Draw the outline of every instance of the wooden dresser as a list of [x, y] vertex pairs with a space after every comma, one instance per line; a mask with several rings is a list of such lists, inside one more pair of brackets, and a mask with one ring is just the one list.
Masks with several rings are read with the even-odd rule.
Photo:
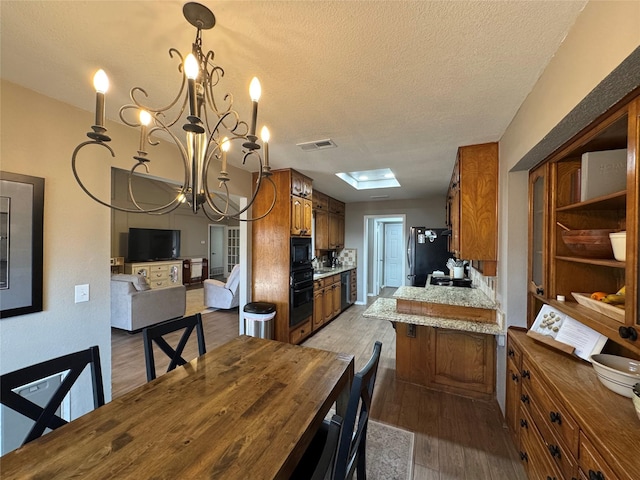
[[640, 423], [630, 399], [614, 393], [601, 384], [590, 363], [552, 349], [528, 337], [525, 330], [512, 327], [508, 330], [506, 396], [506, 420], [523, 463], [530, 479], [601, 480], [637, 480], [640, 476]]
[[125, 272], [129, 274], [139, 274], [146, 277], [151, 288], [155, 289], [168, 287], [176, 285], [182, 285], [182, 272], [183, 264], [182, 260], [172, 260], [168, 261], [155, 261], [151, 262], [125, 263]]

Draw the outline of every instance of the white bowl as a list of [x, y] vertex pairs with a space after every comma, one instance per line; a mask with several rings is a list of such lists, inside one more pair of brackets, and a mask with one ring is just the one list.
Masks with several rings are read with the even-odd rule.
[[637, 414], [639, 419], [640, 419], [640, 383], [635, 384], [635, 389], [633, 392], [632, 400]]
[[609, 235], [615, 259], [619, 261], [625, 261], [626, 257], [626, 231], [622, 232], [610, 233]]
[[604, 386], [615, 392], [628, 398], [632, 398], [634, 394], [632, 390], [633, 385], [640, 382], [640, 361], [635, 360], [624, 357], [607, 354], [597, 354], [591, 356], [592, 365], [599, 379]]

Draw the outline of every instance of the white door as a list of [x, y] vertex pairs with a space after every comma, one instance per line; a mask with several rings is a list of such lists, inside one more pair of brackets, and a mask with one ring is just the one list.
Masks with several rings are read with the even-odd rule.
[[209, 277], [219, 276], [224, 274], [224, 261], [225, 251], [224, 246], [225, 226], [221, 225], [209, 225]]
[[386, 287], [400, 287], [402, 283], [402, 262], [403, 258], [402, 235], [402, 224], [396, 223], [386, 223], [384, 237], [384, 283]]

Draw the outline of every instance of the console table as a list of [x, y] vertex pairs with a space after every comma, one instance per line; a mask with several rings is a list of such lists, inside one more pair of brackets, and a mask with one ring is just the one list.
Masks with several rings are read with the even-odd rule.
[[182, 260], [170, 260], [166, 261], [155, 261], [149, 262], [125, 263], [125, 273], [132, 274], [139, 274], [146, 277], [151, 288], [154, 289], [167, 287], [182, 284]]

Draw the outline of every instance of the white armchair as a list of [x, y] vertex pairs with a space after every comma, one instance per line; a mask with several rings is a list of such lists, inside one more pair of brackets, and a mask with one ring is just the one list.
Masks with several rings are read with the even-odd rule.
[[211, 308], [228, 309], [239, 306], [239, 291], [240, 271], [239, 264], [236, 264], [232, 270], [226, 282], [226, 283], [213, 279], [208, 279], [204, 280], [204, 305]]
[[116, 274], [111, 276], [111, 326], [129, 331], [135, 331], [151, 325], [175, 318], [184, 316], [186, 305], [186, 288], [182, 285], [177, 285], [164, 288], [150, 289], [145, 277], [141, 275]]

